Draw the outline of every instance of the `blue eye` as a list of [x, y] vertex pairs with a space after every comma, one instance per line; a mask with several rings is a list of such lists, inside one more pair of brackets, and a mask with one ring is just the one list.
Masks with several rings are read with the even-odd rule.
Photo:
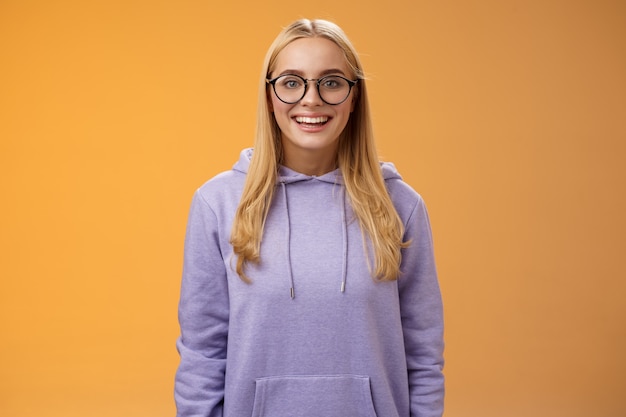
[[302, 80], [296, 77], [284, 77], [286, 78], [280, 80], [280, 87], [288, 89], [296, 89], [301, 88], [303, 84]]
[[343, 79], [339, 77], [331, 76], [332, 77], [323, 78], [322, 81], [321, 86], [325, 89], [332, 90], [339, 89], [343, 88], [347, 86], [347, 84]]

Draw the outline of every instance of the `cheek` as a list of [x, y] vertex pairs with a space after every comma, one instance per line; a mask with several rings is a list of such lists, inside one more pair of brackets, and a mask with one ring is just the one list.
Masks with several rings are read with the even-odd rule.
[[336, 110], [345, 118], [346, 122], [351, 117], [354, 107], [354, 102], [351, 100], [345, 102], [341, 104], [341, 108]]
[[289, 113], [288, 113], [292, 106], [284, 103], [274, 98], [271, 102], [272, 112], [275, 120], [281, 130], [287, 129], [289, 125], [290, 121]]
[[276, 98], [277, 97], [272, 97], [271, 101], [270, 102], [270, 106], [275, 115], [276, 118], [283, 118], [288, 117], [287, 112], [288, 114], [289, 110], [294, 106], [289, 104], [284, 103]]

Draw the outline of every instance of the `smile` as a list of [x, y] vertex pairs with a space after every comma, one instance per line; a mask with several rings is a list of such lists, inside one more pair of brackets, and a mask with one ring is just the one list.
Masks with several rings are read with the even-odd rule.
[[319, 117], [311, 117], [297, 116], [296, 118], [295, 116], [295, 121], [300, 124], [306, 124], [313, 125], [324, 124], [327, 122], [329, 118], [325, 116]]

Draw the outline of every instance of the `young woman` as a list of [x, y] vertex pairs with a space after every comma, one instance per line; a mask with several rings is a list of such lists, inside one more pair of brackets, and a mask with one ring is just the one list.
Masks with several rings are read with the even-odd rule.
[[435, 266], [430, 228], [424, 201], [401, 178], [392, 164], [378, 162], [371, 127], [365, 79], [357, 54], [341, 29], [328, 21], [299, 20], [284, 29], [271, 46], [265, 60], [260, 86], [257, 134], [254, 149], [245, 149], [231, 171], [218, 175], [202, 186], [193, 197], [186, 238], [183, 276], [179, 312], [181, 336], [177, 344], [181, 359], [176, 377], [175, 394], [179, 416], [362, 417], [442, 416], [444, 391], [442, 304]]

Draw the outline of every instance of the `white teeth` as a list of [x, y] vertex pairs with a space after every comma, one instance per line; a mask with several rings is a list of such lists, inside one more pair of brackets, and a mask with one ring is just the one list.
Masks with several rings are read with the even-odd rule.
[[328, 121], [328, 117], [307, 117], [299, 116], [294, 119], [299, 123], [314, 124], [324, 123]]

